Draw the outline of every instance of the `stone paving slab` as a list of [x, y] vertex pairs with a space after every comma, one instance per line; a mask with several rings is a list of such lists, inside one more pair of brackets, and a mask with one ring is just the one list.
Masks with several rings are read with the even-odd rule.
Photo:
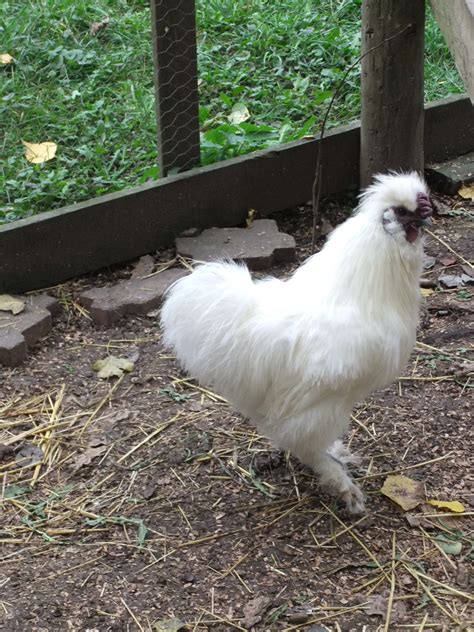
[[96, 288], [83, 292], [79, 297], [80, 303], [89, 310], [92, 318], [97, 325], [110, 326], [124, 316], [133, 314], [144, 315], [160, 306], [165, 292], [174, 282], [189, 273], [180, 269], [170, 269], [157, 274], [143, 278], [134, 277], [110, 286]]
[[205, 230], [198, 236], [176, 238], [176, 252], [182, 256], [191, 257], [197, 261], [214, 261], [225, 258], [245, 262], [252, 270], [259, 270], [269, 267], [275, 263], [293, 261], [295, 257], [296, 249], [295, 239], [287, 234], [279, 232], [275, 221], [267, 219], [253, 221], [250, 228], [213, 228]]
[[439, 193], [449, 195], [455, 195], [462, 185], [467, 185], [474, 182], [474, 152], [456, 157], [445, 162], [428, 166], [426, 170], [426, 178], [429, 185], [432, 190]]
[[59, 304], [56, 299], [45, 294], [26, 297], [15, 297], [25, 302], [25, 309], [21, 313], [14, 315], [8, 312], [0, 312], [0, 365], [17, 366], [26, 358], [28, 349], [40, 339], [48, 334], [52, 327], [52, 317], [59, 312]]

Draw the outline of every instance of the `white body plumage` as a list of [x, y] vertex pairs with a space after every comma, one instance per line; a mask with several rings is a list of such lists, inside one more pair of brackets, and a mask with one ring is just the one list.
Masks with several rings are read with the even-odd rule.
[[182, 366], [202, 383], [215, 389], [281, 448], [289, 450], [321, 475], [322, 481], [342, 494], [351, 511], [362, 511], [362, 496], [338, 462], [328, 456], [332, 445], [347, 429], [352, 408], [372, 391], [393, 381], [406, 365], [415, 341], [420, 299], [419, 281], [423, 252], [421, 238], [410, 241], [392, 212], [394, 205], [415, 211], [417, 193], [426, 194], [426, 187], [416, 174], [380, 176], [361, 197], [361, 202], [355, 214], [335, 230], [322, 250], [310, 258], [287, 280], [271, 278], [254, 282], [245, 266], [220, 261], [202, 265], [172, 287], [161, 312], [165, 344], [173, 348]]

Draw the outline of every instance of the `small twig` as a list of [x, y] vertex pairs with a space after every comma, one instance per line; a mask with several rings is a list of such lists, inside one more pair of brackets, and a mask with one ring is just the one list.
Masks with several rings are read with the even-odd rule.
[[312, 191], [313, 219], [312, 231], [311, 254], [314, 254], [316, 235], [316, 229], [319, 223], [319, 204], [321, 189], [322, 157], [322, 143], [329, 114], [336, 98], [337, 97], [349, 74], [364, 58], [388, 42], [398, 37], [414, 26], [410, 23], [378, 44], [372, 47], [360, 56], [349, 66], [335, 89], [323, 119], [317, 150], [317, 159], [315, 171], [315, 177], [313, 182]]
[[392, 555], [391, 568], [390, 591], [387, 606], [387, 610], [384, 629], [384, 632], [389, 632], [390, 628], [390, 623], [394, 597], [396, 584], [396, 578], [395, 574], [396, 566], [395, 556], [396, 552], [396, 541], [395, 530], [392, 533]]
[[364, 476], [354, 478], [358, 481], [371, 479], [393, 474], [396, 474], [427, 465], [451, 457], [454, 453], [452, 452], [447, 453], [447, 454], [425, 461], [409, 466], [397, 469], [386, 471], [381, 472], [376, 474], [371, 474]]
[[141, 632], [145, 632], [145, 630], [136, 617], [133, 612], [121, 596], [120, 599], [128, 612], [140, 630]]
[[448, 244], [441, 238], [429, 230], [430, 229], [425, 229], [429, 235], [440, 243], [446, 248], [462, 262], [470, 268], [474, 269], [474, 266], [470, 262], [457, 252]]

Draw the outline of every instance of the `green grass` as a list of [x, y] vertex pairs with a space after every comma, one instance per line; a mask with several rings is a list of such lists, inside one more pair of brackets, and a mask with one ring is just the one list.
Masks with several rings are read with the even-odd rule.
[[[0, 7], [0, 53], [8, 52], [16, 59], [13, 66], [0, 68], [0, 222], [16, 219], [138, 184], [157, 174], [156, 130], [148, 0], [3, 0]], [[359, 55], [360, 43], [359, 28], [360, 0], [198, 0], [199, 58], [203, 163], [208, 163], [316, 132], [331, 93], [344, 71]], [[432, 16], [427, 17], [426, 100], [431, 100], [462, 91], [462, 84]], [[354, 69], [333, 109], [330, 124], [337, 125], [358, 118], [360, 106], [358, 69]], [[22, 139], [30, 142], [53, 141], [58, 144], [57, 158], [42, 165], [30, 165], [23, 156]], [[243, 103], [251, 117], [240, 125], [230, 124], [228, 117], [233, 108]], [[94, 37], [89, 34], [89, 24], [109, 16], [111, 26]]]

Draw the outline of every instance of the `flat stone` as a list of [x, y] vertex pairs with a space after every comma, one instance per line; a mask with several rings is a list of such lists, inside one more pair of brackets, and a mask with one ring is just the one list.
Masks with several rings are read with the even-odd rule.
[[293, 261], [295, 257], [295, 241], [293, 237], [287, 234], [279, 232], [275, 220], [264, 219], [254, 221], [249, 228], [213, 228], [205, 230], [199, 235], [194, 237], [180, 237], [176, 239], [176, 252], [182, 256], [191, 257], [195, 260], [206, 262], [227, 259], [244, 262], [253, 270], [257, 270], [269, 267], [275, 263]]
[[48, 334], [52, 327], [52, 317], [59, 312], [59, 304], [57, 300], [45, 294], [23, 297], [17, 296], [18, 299], [24, 301], [26, 307], [21, 313], [14, 315], [8, 312], [0, 312], [0, 365], [17, 366], [26, 358], [28, 349], [40, 339]]
[[425, 171], [425, 175], [427, 182], [431, 189], [439, 193], [447, 195], [455, 195], [463, 183], [465, 185], [474, 182], [474, 151], [454, 158], [445, 162], [429, 165]]
[[96, 324], [110, 326], [125, 315], [144, 315], [160, 306], [163, 300], [163, 296], [166, 291], [175, 281], [189, 273], [184, 270], [171, 269], [143, 278], [131, 278], [111, 286], [96, 288], [83, 292], [79, 297], [79, 302], [88, 309], [92, 318]]

